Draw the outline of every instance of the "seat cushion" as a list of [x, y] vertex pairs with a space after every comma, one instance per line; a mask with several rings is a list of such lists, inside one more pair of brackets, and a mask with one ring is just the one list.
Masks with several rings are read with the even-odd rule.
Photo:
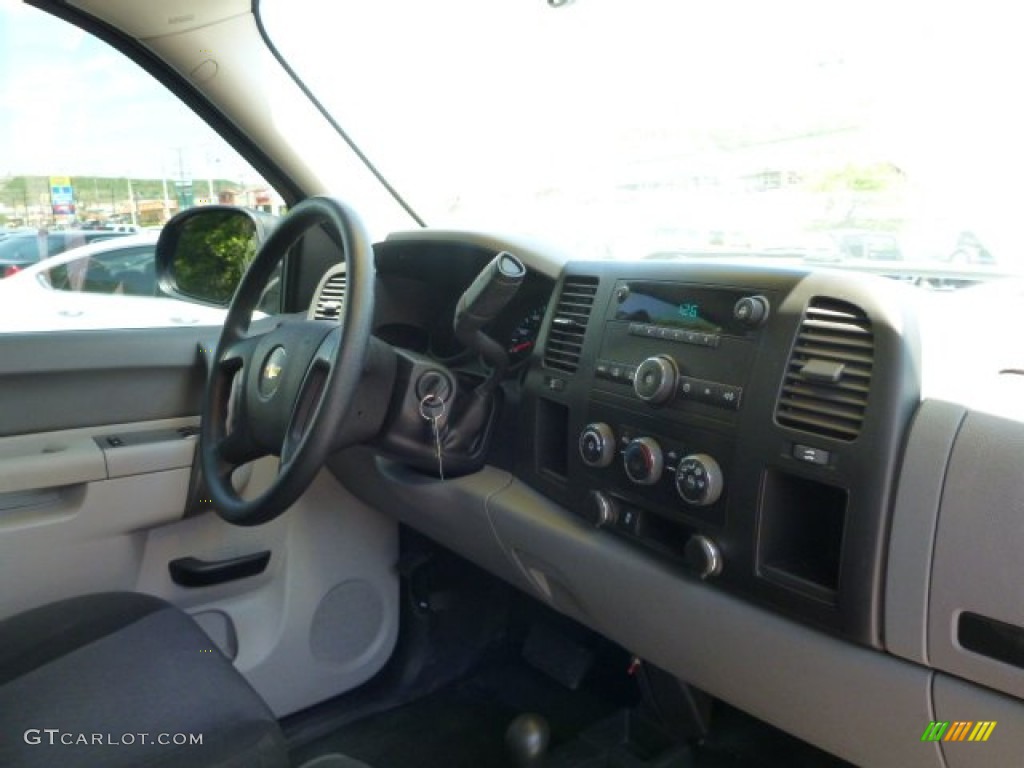
[[119, 768], [123, 766], [276, 768], [289, 765], [282, 731], [267, 706], [188, 615], [160, 599], [135, 593], [105, 593], [64, 600], [0, 621], [0, 765]]

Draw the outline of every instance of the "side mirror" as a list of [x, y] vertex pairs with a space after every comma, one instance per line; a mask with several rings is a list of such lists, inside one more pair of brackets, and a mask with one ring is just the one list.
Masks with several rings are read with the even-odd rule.
[[277, 217], [233, 206], [212, 205], [188, 209], [176, 215], [164, 226], [156, 246], [156, 267], [160, 288], [166, 294], [177, 298], [217, 307], [228, 306], [237, 286], [260, 246], [276, 225]]

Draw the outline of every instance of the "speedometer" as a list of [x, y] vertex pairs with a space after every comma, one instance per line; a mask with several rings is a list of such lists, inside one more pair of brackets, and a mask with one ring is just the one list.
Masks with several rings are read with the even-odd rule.
[[507, 347], [511, 365], [516, 365], [528, 359], [535, 344], [547, 306], [540, 306], [533, 309], [518, 322], [510, 334]]

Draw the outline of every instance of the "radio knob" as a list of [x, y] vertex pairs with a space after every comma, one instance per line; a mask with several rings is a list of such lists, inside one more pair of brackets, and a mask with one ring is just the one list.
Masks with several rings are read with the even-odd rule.
[[589, 493], [584, 515], [596, 528], [601, 528], [614, 525], [618, 518], [618, 503], [606, 493], [594, 490]]
[[615, 439], [612, 429], [606, 423], [592, 423], [585, 427], [579, 438], [579, 452], [584, 463], [593, 467], [608, 467], [612, 462], [614, 457]]
[[717, 575], [722, 571], [723, 562], [719, 547], [709, 538], [699, 534], [691, 537], [687, 542], [684, 549], [684, 557], [687, 565], [699, 578], [704, 579]]
[[677, 467], [675, 481], [676, 488], [681, 498], [691, 506], [708, 506], [715, 503], [720, 498], [724, 485], [724, 478], [720, 467], [716, 460], [707, 454], [692, 454], [681, 459]]
[[634, 380], [634, 391], [640, 399], [653, 404], [661, 404], [673, 398], [679, 374], [678, 368], [673, 358], [663, 355], [659, 355], [645, 359], [637, 369]]
[[660, 446], [653, 438], [642, 437], [631, 440], [623, 452], [623, 458], [625, 471], [630, 480], [639, 485], [654, 485], [661, 477], [663, 469], [663, 454]]
[[757, 328], [765, 323], [770, 312], [770, 305], [767, 298], [759, 295], [740, 298], [734, 306], [733, 314], [735, 319], [745, 326], [752, 329]]

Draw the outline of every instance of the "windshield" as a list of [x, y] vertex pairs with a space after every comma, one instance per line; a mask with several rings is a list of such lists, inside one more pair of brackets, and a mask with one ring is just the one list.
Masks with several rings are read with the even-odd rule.
[[263, 0], [259, 9], [269, 37], [299, 77], [428, 225], [512, 229], [558, 241], [579, 257], [630, 258], [687, 254], [747, 254], [857, 266], [919, 263], [937, 269], [1024, 270], [1024, 239], [1016, 223], [1023, 115], [1012, 96], [1024, 53], [1001, 6], [982, 3], [930, 5], [870, 1], [847, 5], [809, 1], [682, 3], [677, 0], [489, 0], [379, 0], [373, 3]]

